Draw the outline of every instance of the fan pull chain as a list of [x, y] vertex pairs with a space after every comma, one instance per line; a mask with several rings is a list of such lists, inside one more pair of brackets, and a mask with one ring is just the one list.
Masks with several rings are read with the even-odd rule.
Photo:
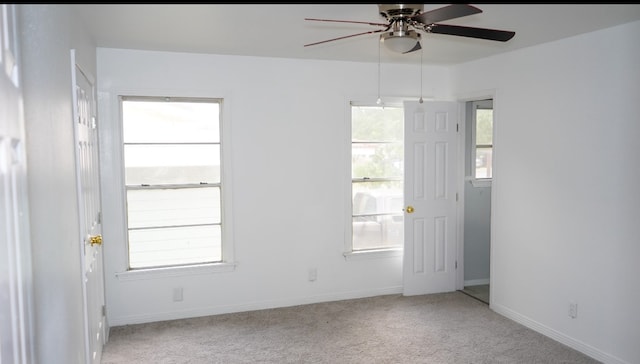
[[376, 103], [376, 104], [381, 105], [382, 103], [382, 101], [380, 95], [380, 72], [380, 44], [381, 42], [379, 38], [378, 43], [378, 97]]
[[421, 59], [420, 64], [420, 94], [419, 103], [423, 103], [423, 60], [423, 56], [424, 48], [421, 48], [420, 55]]

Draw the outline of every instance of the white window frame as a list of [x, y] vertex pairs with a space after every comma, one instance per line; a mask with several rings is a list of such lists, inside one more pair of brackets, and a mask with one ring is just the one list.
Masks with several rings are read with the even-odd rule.
[[[481, 109], [493, 109], [493, 99], [488, 99], [486, 100], [480, 100], [472, 101], [471, 108], [471, 135], [470, 148], [471, 152], [470, 159], [470, 178], [471, 182], [474, 187], [490, 187], [492, 184], [492, 178], [476, 178], [476, 168], [475, 166], [477, 145], [476, 144], [476, 132], [477, 124], [476, 115], [476, 110]], [[492, 132], [495, 130], [495, 116]], [[491, 145], [493, 151], [493, 142]]]
[[120, 159], [122, 198], [122, 212], [125, 217], [123, 222], [125, 242], [123, 252], [127, 270], [115, 273], [119, 280], [132, 280], [158, 278], [196, 274], [233, 271], [236, 265], [234, 261], [234, 253], [231, 204], [231, 183], [225, 182], [231, 180], [230, 156], [227, 150], [230, 143], [230, 123], [225, 116], [225, 103], [223, 98], [203, 96], [170, 96], [130, 94], [120, 94], [117, 98], [119, 113], [119, 144], [122, 149], [124, 145], [122, 122], [122, 110], [121, 105], [122, 99], [171, 99], [183, 101], [199, 101], [203, 100], [217, 102], [220, 107], [220, 148], [221, 178], [220, 182], [221, 190], [221, 224], [222, 228], [221, 245], [222, 261], [202, 263], [169, 265], [161, 267], [154, 267], [130, 268], [129, 259], [127, 213], [126, 198], [126, 186], [124, 180], [124, 173], [125, 165], [123, 152]]
[[[345, 200], [345, 224], [344, 247], [343, 255], [347, 261], [395, 257], [401, 257], [403, 254], [404, 246], [375, 249], [365, 250], [353, 250], [353, 225], [352, 186], [353, 182], [352, 173], [352, 107], [364, 106], [365, 107], [376, 107], [381, 105], [373, 102], [349, 101], [346, 113], [346, 118], [345, 159]], [[401, 99], [394, 99], [387, 98], [381, 107], [388, 106], [403, 109], [404, 105]]]

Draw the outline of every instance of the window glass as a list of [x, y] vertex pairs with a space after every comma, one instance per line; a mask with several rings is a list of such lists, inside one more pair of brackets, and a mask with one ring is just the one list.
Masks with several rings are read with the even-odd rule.
[[123, 139], [125, 143], [140, 143], [147, 142], [156, 143], [183, 142], [187, 143], [204, 142], [220, 143], [220, 135], [219, 124], [216, 120], [219, 114], [219, 102], [174, 101], [160, 99], [151, 101], [137, 100], [130, 100], [123, 103], [123, 113], [128, 118], [123, 125]]
[[475, 105], [475, 120], [474, 127], [475, 139], [474, 150], [475, 162], [474, 177], [477, 179], [488, 179], [492, 178], [493, 135], [493, 109], [489, 108], [491, 106], [486, 106], [487, 102], [484, 102], [485, 105], [481, 106], [477, 104]]
[[126, 193], [129, 262], [130, 268], [159, 267], [222, 261], [222, 182], [220, 124], [220, 100], [172, 98], [127, 97], [122, 99], [123, 147]]
[[402, 210], [403, 204], [403, 181], [390, 181], [386, 182], [356, 182], [352, 184], [353, 200], [353, 215], [391, 213], [397, 213]]
[[162, 189], [151, 189], [131, 190], [127, 191], [128, 215], [128, 229], [140, 228], [215, 223], [221, 223], [220, 210], [220, 188], [208, 188]]
[[220, 183], [220, 144], [125, 144], [124, 148], [125, 170], [125, 181], [126, 185], [147, 184], [210, 183]]
[[476, 145], [493, 145], [493, 109], [476, 109]]
[[169, 227], [152, 229], [134, 230], [129, 230], [129, 239], [134, 243], [129, 245], [129, 264], [131, 269], [164, 266], [171, 266], [202, 263], [203, 257], [207, 257], [206, 261], [220, 261], [222, 242], [220, 225], [211, 225], [207, 226], [197, 226]]
[[352, 234], [351, 251], [359, 251], [400, 247], [403, 245], [403, 196], [404, 150], [403, 140], [404, 136], [404, 116], [402, 107], [378, 106], [352, 106], [351, 181], [352, 212], [351, 227]]
[[352, 145], [352, 177], [357, 178], [362, 178], [367, 177], [374, 178], [403, 177], [403, 147], [402, 143], [372, 143], [354, 142]]

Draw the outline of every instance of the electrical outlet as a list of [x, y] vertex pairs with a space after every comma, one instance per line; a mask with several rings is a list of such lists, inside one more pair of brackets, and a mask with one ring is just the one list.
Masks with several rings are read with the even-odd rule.
[[317, 269], [315, 268], [310, 268], [308, 272], [308, 280], [312, 282], [317, 280]]
[[573, 319], [577, 318], [577, 303], [573, 302], [570, 302], [569, 305], [569, 309], [568, 313], [569, 317], [573, 318]]
[[183, 301], [183, 289], [182, 287], [178, 287], [173, 289], [173, 301], [176, 302]]

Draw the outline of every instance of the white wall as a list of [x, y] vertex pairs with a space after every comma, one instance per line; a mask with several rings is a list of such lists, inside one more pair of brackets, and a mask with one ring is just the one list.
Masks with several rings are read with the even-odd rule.
[[[345, 204], [350, 195], [345, 188], [350, 177], [345, 167], [351, 161], [347, 131], [350, 100], [375, 102], [377, 95], [377, 64], [170, 53], [98, 48], [98, 72], [99, 106], [101, 121], [101, 161], [103, 169], [103, 228], [108, 322], [115, 326], [125, 324], [220, 313], [402, 292], [402, 255], [386, 258], [346, 261], [344, 257], [344, 228], [348, 217]], [[232, 138], [228, 150], [231, 154], [232, 188], [233, 229], [236, 266], [235, 271], [138, 280], [120, 280], [115, 274], [126, 270], [125, 232], [123, 223], [122, 168], [118, 161], [121, 149], [116, 131], [119, 122], [117, 97], [120, 92], [175, 96], [204, 96], [225, 98], [224, 117], [230, 119]], [[382, 96], [406, 96], [415, 100], [420, 96], [419, 61], [414, 65], [382, 65]], [[448, 99], [450, 82], [447, 68], [424, 66], [424, 97]], [[183, 287], [184, 302], [173, 302], [173, 288]], [[317, 268], [317, 282], [307, 281], [309, 268]]]
[[[492, 206], [492, 247], [491, 296], [493, 309], [603, 361], [613, 363], [640, 363], [640, 317], [637, 313], [640, 302], [640, 196], [637, 185], [640, 175], [640, 21], [453, 67], [454, 93], [461, 97], [490, 90], [495, 91], [496, 143]], [[578, 318], [567, 317], [569, 302], [578, 303]]]
[[84, 363], [84, 329], [82, 297], [82, 268], [80, 262], [80, 250], [75, 170], [72, 111], [70, 48], [77, 48], [79, 60], [89, 72], [96, 73], [95, 48], [77, 27], [76, 22], [67, 6], [18, 5], [20, 35], [19, 40], [22, 56], [22, 75], [24, 90], [24, 107], [27, 147], [29, 202], [35, 300], [35, 347], [37, 363]]

